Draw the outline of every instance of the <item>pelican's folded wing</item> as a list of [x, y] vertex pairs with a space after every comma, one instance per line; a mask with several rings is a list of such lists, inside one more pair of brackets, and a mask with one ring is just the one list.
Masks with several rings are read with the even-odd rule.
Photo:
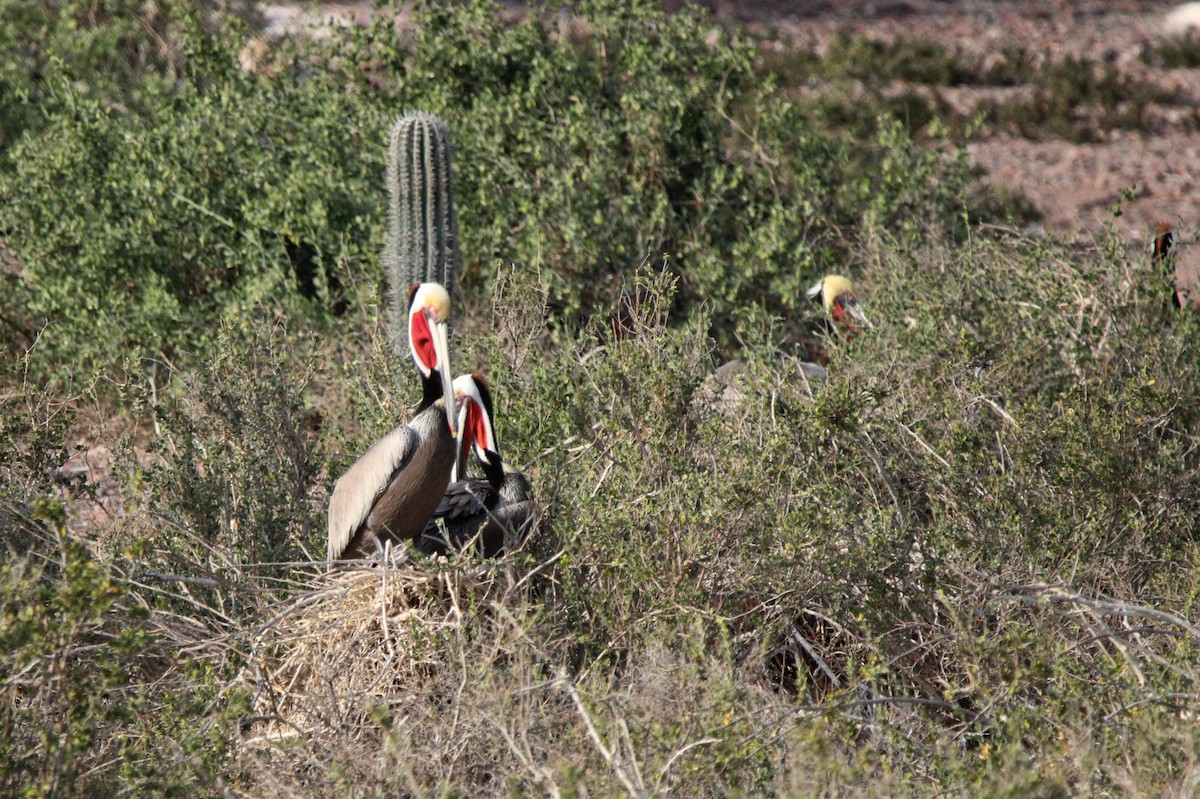
[[329, 503], [327, 559], [331, 561], [342, 558], [362, 531], [376, 503], [397, 472], [402, 469], [413, 456], [418, 444], [419, 436], [415, 430], [406, 425], [395, 429], [378, 441], [359, 458], [335, 484]]

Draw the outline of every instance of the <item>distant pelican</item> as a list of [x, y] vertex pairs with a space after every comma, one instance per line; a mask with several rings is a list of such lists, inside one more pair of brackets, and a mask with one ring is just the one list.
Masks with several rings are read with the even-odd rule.
[[824, 277], [806, 292], [809, 298], [818, 299], [822, 302], [826, 313], [834, 324], [834, 329], [838, 336], [848, 340], [860, 332], [856, 322], [870, 331], [874, 329], [855, 297], [852, 283], [843, 276], [830, 274]]

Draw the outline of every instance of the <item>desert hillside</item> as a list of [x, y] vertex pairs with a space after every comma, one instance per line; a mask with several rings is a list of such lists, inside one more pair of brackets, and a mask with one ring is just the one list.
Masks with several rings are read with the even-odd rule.
[[[1152, 2], [588, 3], [323, 3], [67, 0], [0, 4], [0, 709], [0, 796], [465, 796], [1191, 796], [1200, 778], [1200, 625], [1195, 602], [1200, 555], [1200, 321], [1195, 306], [1200, 35], [1172, 22], [1172, 5]], [[518, 501], [486, 494], [501, 464], [520, 490]], [[449, 486], [455, 450], [476, 484]], [[1158, 222], [1172, 228], [1174, 245], [1150, 256]], [[436, 277], [448, 291], [407, 287]], [[494, 520], [520, 510], [520, 528]]]

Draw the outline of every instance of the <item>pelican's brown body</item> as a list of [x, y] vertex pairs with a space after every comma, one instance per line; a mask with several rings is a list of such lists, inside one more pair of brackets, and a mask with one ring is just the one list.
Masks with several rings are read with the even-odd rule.
[[504, 470], [501, 466], [499, 476], [488, 479], [473, 478], [452, 482], [417, 543], [417, 549], [428, 554], [443, 554], [449, 549], [464, 549], [475, 543], [483, 557], [492, 558], [512, 549], [524, 541], [536, 519], [537, 512], [529, 482], [521, 472]]
[[328, 556], [330, 560], [364, 558], [381, 549], [389, 542], [395, 544], [414, 540], [420, 535], [441, 501], [449, 483], [456, 456], [456, 444], [447, 424], [444, 401], [440, 400], [420, 412], [409, 423], [394, 430], [375, 444], [337, 481], [330, 501], [329, 516], [330, 535]]

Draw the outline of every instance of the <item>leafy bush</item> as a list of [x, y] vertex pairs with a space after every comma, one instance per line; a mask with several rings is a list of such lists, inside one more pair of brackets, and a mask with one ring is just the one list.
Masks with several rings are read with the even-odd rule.
[[897, 80], [932, 86], [953, 86], [978, 82], [978, 76], [959, 56], [933, 40], [901, 38], [886, 41], [840, 31], [831, 37], [822, 56], [801, 50], [777, 50], [764, 53], [764, 68], [778, 75], [783, 83], [791, 85], [814, 79], [838, 81], [852, 79], [874, 84]]
[[[21, 518], [41, 547], [19, 554], [10, 550], [0, 574], [0, 723], [7, 732], [0, 748], [0, 783], [8, 796], [32, 797], [113, 795], [123, 793], [152, 796], [203, 795], [224, 755], [230, 720], [241, 712], [229, 693], [216, 708], [216, 673], [206, 673], [199, 658], [182, 659], [158, 636], [146, 610], [131, 594], [129, 584], [89, 554], [83, 543], [68, 536], [48, 510], [54, 503], [42, 503], [37, 518], [59, 528], [57, 550], [39, 524], [29, 517]], [[173, 674], [175, 670], [188, 673], [185, 681]]]
[[[1161, 276], [1130, 262], [1116, 237], [1085, 253], [1048, 239], [990, 238], [970, 229], [961, 154], [922, 148], [892, 119], [871, 123], [866, 141], [844, 146], [755, 75], [751, 50], [707, 30], [698, 16], [605, 4], [503, 26], [488, 3], [424, 7], [409, 38], [397, 39], [391, 21], [282, 48], [253, 75], [235, 68], [236, 34], [227, 43], [184, 19], [180, 83], [129, 115], [89, 98], [54, 109], [10, 146], [0, 180], [12, 267], [5, 317], [52, 322], [3, 377], [0, 411], [0, 521], [19, 547], [0, 578], [0, 778], [10, 794], [470, 795], [785, 794], [1159, 795], [1189, 790], [1199, 739], [1194, 728], [1199, 632], [1189, 619], [1195, 594], [1200, 358], [1196, 315], [1170, 312]], [[422, 559], [351, 573], [359, 594], [307, 561], [322, 550], [321, 510], [330, 480], [407, 414], [417, 378], [388, 342], [377, 293], [384, 127], [401, 106], [420, 105], [452, 122], [468, 277], [454, 341], [457, 369], [484, 366], [492, 380], [505, 462], [526, 471], [547, 516], [524, 550], [497, 562]], [[81, 411], [94, 405], [128, 427], [115, 462], [126, 512], [99, 530], [66, 532], [63, 503], [88, 499], [50, 479]], [[847, 343], [822, 334], [798, 290], [835, 264], [850, 264], [877, 330]], [[710, 405], [709, 374], [733, 340], [745, 362], [732, 413]], [[337, 633], [317, 605], [358, 623], [340, 661], [306, 661], [300, 644]], [[71, 397], [41, 378], [95, 373], [112, 381]], [[825, 382], [800, 381], [798, 360], [817, 352], [827, 364]], [[343, 689], [318, 668], [367, 671], [364, 687]], [[400, 575], [427, 590], [391, 602]], [[153, 379], [133, 356], [158, 354]]]
[[1194, 31], [1189, 31], [1186, 35], [1168, 40], [1143, 52], [1142, 59], [1145, 63], [1170, 69], [1194, 69], [1200, 66], [1200, 36]]
[[250, 563], [310, 559], [322, 552], [324, 527], [313, 518], [318, 509], [310, 493], [319, 471], [312, 449], [317, 412], [306, 407], [305, 385], [310, 376], [303, 365], [280, 353], [285, 347], [301, 349], [305, 343], [267, 321], [260, 321], [244, 344], [227, 330], [221, 332], [214, 361], [185, 376], [186, 394], [171, 399], [152, 409], [162, 434], [151, 450], [157, 464], [137, 477], [153, 493], [143, 499], [149, 511], [166, 522], [154, 537], [165, 552], [193, 549], [185, 542], [168, 543], [176, 535], [217, 545], [239, 561]]
[[0, 746], [0, 788], [6, 796], [204, 795], [226, 754], [231, 728], [245, 714], [243, 697], [228, 682], [232, 669], [227, 646], [214, 641], [213, 616], [197, 613], [197, 604], [184, 596], [163, 603], [164, 592], [143, 583], [155, 544], [119, 533], [103, 542], [75, 534], [66, 527], [71, 504], [94, 501], [94, 484], [68, 488], [51, 477], [66, 455], [61, 443], [77, 423], [78, 405], [55, 394], [9, 381], [10, 388], [0, 400], [4, 427], [0, 442], [0, 541], [5, 553], [0, 573], [0, 728], [6, 731]]
[[173, 359], [187, 351], [202, 353], [210, 346], [214, 319], [239, 320], [259, 302], [324, 321], [341, 301], [333, 279], [354, 274], [353, 268], [376, 244], [364, 220], [376, 209], [379, 121], [338, 93], [292, 76], [272, 81], [242, 72], [236, 60], [237, 37], [225, 46], [196, 22], [185, 23], [186, 73], [171, 93], [154, 93], [147, 83], [135, 88], [147, 105], [140, 114], [117, 110], [66, 85], [61, 90], [70, 102], [40, 109], [49, 119], [7, 150], [7, 168], [0, 170], [0, 195], [5, 199], [0, 224], [22, 269], [19, 287], [26, 304], [22, 314], [38, 327], [49, 321], [39, 340], [41, 355], [77, 384], [116, 368], [124, 357]]
[[1059, 62], [1051, 62], [1034, 73], [1032, 97], [991, 104], [990, 112], [997, 124], [1031, 137], [1051, 135], [1077, 141], [1097, 141], [1104, 131], [1115, 129], [1145, 129], [1147, 109], [1153, 104], [1171, 105], [1177, 102], [1178, 92], [1163, 90], [1120, 73], [1112, 64], [1098, 64], [1085, 59], [1068, 57]]
[[504, 26], [490, 3], [424, 7], [412, 41], [397, 40], [390, 16], [316, 46], [314, 53], [264, 65], [261, 76], [240, 71], [235, 55], [241, 40], [235, 27], [215, 34], [191, 19], [178, 23], [184, 65], [177, 85], [165, 95], [148, 84], [129, 89], [147, 103], [131, 114], [65, 88], [71, 102], [39, 108], [47, 122], [12, 145], [0, 174], [1, 226], [20, 265], [23, 325], [44, 329], [40, 349], [61, 377], [71, 363], [76, 384], [113, 367], [124, 356], [173, 360], [182, 352], [207, 352], [214, 319], [236, 320], [260, 302], [325, 324], [365, 268], [374, 271], [382, 224], [382, 127], [397, 108], [420, 107], [447, 118], [453, 130], [469, 295], [486, 296], [492, 258], [552, 266], [544, 272], [557, 322], [575, 326], [613, 299], [638, 262], [668, 253], [681, 280], [674, 311], [681, 316], [701, 302], [711, 303], [718, 335], [725, 344], [733, 310], [751, 303], [785, 315], [804, 307], [800, 291], [846, 253], [840, 232], [869, 220], [901, 226], [961, 205], [962, 179], [885, 126], [866, 141], [860, 163], [886, 162], [887, 169], [846, 171], [846, 146], [815, 130], [801, 111], [761, 87], [749, 48], [727, 37], [708, 43], [708, 28], [694, 11], [667, 17], [651, 3], [589, 5], [561, 34], [549, 15]]
[[[1110, 129], [1155, 130], [1161, 121], [1149, 111], [1156, 105], [1179, 105], [1180, 95], [1119, 71], [1114, 65], [1072, 56], [1059, 60], [1046, 58], [1021, 47], [1007, 47], [995, 61], [977, 62], [928, 40], [899, 38], [887, 41], [841, 32], [831, 38], [824, 53], [765, 46], [759, 58], [760, 68], [777, 79], [784, 90], [821, 115], [825, 129], [850, 131], [859, 136], [869, 135], [869, 122], [878, 115], [901, 121], [912, 138], [920, 139], [932, 121], [950, 125], [959, 135], [968, 135], [977, 127], [977, 114], [986, 111], [993, 125], [1030, 137], [1056, 136], [1077, 141], [1097, 141]], [[1013, 98], [984, 100], [966, 115], [953, 112], [937, 89], [949, 86], [1023, 87]], [[1187, 38], [1162, 46], [1142, 56], [1146, 62], [1169, 66], [1186, 66], [1190, 42]], [[975, 211], [990, 212], [986, 204]]]
[[172, 1], [149, 4], [135, 0], [50, 0], [7, 0], [0, 8], [0, 154], [26, 133], [36, 135], [49, 115], [62, 112], [80, 101], [91, 102], [121, 114], [144, 111], [169, 91], [182, 66], [177, 35], [177, 21], [188, 16], [186, 4]]

